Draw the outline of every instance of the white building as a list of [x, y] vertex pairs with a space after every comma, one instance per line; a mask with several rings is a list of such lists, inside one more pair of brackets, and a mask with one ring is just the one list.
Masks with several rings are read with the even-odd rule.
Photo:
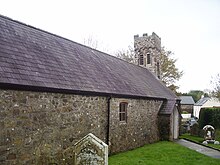
[[199, 101], [198, 100], [194, 106], [193, 113], [193, 115], [198, 118], [199, 118], [199, 115], [201, 108], [207, 108], [216, 107], [220, 107], [220, 101], [216, 98], [205, 97], [201, 98]]

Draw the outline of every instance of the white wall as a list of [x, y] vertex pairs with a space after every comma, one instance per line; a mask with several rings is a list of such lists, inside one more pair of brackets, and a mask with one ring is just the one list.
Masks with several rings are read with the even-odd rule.
[[196, 106], [196, 104], [193, 108], [193, 115], [198, 118], [199, 118], [200, 109], [203, 108], [218, 107], [220, 107], [220, 101], [216, 98], [211, 98], [211, 99], [206, 102], [206, 103], [201, 106]]
[[216, 98], [212, 98], [206, 102], [202, 107], [220, 107], [220, 101]]
[[181, 114], [182, 118], [185, 119], [191, 118], [191, 114]]
[[193, 109], [193, 115], [198, 118], [199, 118], [199, 114], [200, 112], [201, 106], [194, 106]]

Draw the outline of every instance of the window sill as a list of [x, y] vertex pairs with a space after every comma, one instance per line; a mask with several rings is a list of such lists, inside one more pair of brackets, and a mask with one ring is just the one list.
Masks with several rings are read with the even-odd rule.
[[119, 125], [126, 125], [128, 123], [125, 121], [121, 121], [120, 120]]

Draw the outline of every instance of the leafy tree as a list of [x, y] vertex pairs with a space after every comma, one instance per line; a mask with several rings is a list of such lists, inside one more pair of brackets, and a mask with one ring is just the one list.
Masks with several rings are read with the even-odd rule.
[[196, 102], [203, 96], [207, 96], [207, 94], [205, 95], [206, 94], [202, 91], [198, 90], [192, 90], [186, 95], [191, 96], [192, 96], [195, 102]]
[[168, 87], [172, 90], [176, 92], [179, 87], [175, 85], [176, 81], [177, 81], [182, 77], [183, 73], [183, 71], [179, 71], [175, 64], [177, 60], [178, 59], [173, 58], [173, 53], [170, 51], [166, 51], [165, 48], [162, 48], [161, 54], [159, 60], [160, 60], [161, 74], [161, 79], [166, 85]]
[[197, 102], [202, 96], [207, 97], [209, 97], [209, 91], [194, 90], [191, 90], [187, 93], [179, 93], [179, 96], [192, 96], [194, 101]]
[[213, 96], [218, 98], [220, 101], [220, 74], [217, 74], [217, 76], [213, 78], [212, 77], [211, 84], [213, 85], [213, 89], [212, 94]]

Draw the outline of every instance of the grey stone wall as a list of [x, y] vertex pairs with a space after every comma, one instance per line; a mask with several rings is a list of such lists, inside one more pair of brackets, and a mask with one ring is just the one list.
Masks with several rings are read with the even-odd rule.
[[[137, 147], [145, 145], [143, 144], [151, 143], [155, 142], [159, 140], [158, 119], [158, 114], [162, 101], [147, 100], [125, 99], [121, 99], [113, 98], [111, 101], [111, 108], [110, 131], [110, 139], [111, 145], [109, 146], [110, 148], [110, 152], [113, 153], [124, 151], [136, 148]], [[119, 103], [122, 102], [127, 102], [128, 104], [127, 115], [127, 122], [120, 122], [119, 120], [119, 116], [118, 112], [119, 108]]]
[[182, 112], [185, 111], [191, 114], [193, 114], [193, 105], [181, 105], [181, 108]]
[[[97, 96], [87, 96], [67, 94], [39, 92], [6, 90], [0, 90], [0, 165], [25, 164], [29, 165], [32, 164], [44, 165], [51, 164], [72, 164], [74, 158], [73, 154], [74, 148], [72, 145], [89, 133], [92, 133], [103, 141], [107, 142], [107, 97]], [[110, 138], [109, 153], [115, 153], [132, 149], [148, 143], [152, 143], [160, 139], [160, 135], [158, 127], [158, 114], [162, 101], [130, 99], [112, 98], [110, 101], [110, 131], [109, 129]], [[128, 113], [127, 123], [119, 122], [119, 102], [128, 102]]]
[[171, 129], [171, 116], [169, 115], [160, 115], [159, 118], [159, 129], [160, 134], [159, 137], [160, 135], [160, 140], [172, 140]]
[[[160, 77], [160, 66], [159, 59], [161, 52], [161, 38], [158, 36], [153, 32], [152, 35], [143, 34], [143, 36], [135, 35], [134, 38], [134, 47], [136, 59], [136, 64], [146, 68], [150, 70], [155, 76]], [[151, 63], [149, 64], [147, 64], [147, 54], [150, 54]], [[143, 56], [143, 58], [144, 64], [142, 65], [138, 64], [140, 63], [139, 61], [141, 56]]]
[[[179, 116], [174, 116], [174, 112], [168, 115], [169, 114], [164, 115], [160, 115], [158, 116], [159, 120], [159, 124], [160, 140], [167, 140], [171, 141], [175, 140], [174, 137], [174, 133], [174, 129], [178, 129], [176, 130], [177, 132], [177, 136], [179, 136], [181, 120], [180, 121], [181, 117], [181, 116], [178, 110], [179, 109], [175, 109], [174, 111], [178, 111], [178, 115]], [[177, 123], [174, 123], [174, 118], [176, 117], [177, 121]], [[179, 138], [177, 137], [175, 137], [175, 138]], [[176, 124], [178, 125], [175, 125]]]
[[0, 90], [0, 164], [43, 164], [43, 165], [51, 163], [64, 164], [72, 161], [71, 152], [73, 155], [71, 146], [80, 139], [89, 133], [92, 133], [104, 141], [106, 140], [106, 128], [107, 108], [106, 104], [107, 100], [105, 97], [91, 97], [75, 95], [48, 93], [28, 92], [20, 91]]

